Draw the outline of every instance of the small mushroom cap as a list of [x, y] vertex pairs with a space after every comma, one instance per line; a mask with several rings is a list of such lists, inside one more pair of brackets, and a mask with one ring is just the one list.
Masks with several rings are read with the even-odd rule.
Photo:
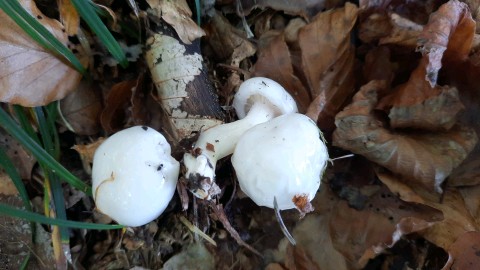
[[277, 111], [277, 115], [293, 113], [298, 111], [296, 103], [290, 94], [278, 83], [270, 79], [263, 77], [254, 77], [243, 82], [236, 93], [232, 104], [236, 111], [238, 117], [241, 119], [245, 117], [253, 104], [254, 103], [259, 101], [271, 104], [273, 108]]
[[295, 113], [280, 116], [262, 124], [257, 125], [246, 132], [240, 139], [235, 149], [232, 160], [241, 189], [258, 205], [272, 208], [275, 195], [280, 210], [291, 209], [296, 207], [293, 201], [294, 197], [299, 196], [311, 201], [314, 197], [320, 185], [322, 175], [328, 159], [327, 149], [321, 138], [320, 131], [312, 120], [304, 115]]
[[174, 194], [179, 173], [179, 162], [170, 156], [171, 150], [170, 146], [162, 134], [151, 128], [136, 126], [121, 131], [111, 136], [96, 150], [93, 161], [92, 176], [94, 199], [98, 210], [109, 216], [120, 224], [131, 226], [141, 226], [157, 218], [166, 208]]

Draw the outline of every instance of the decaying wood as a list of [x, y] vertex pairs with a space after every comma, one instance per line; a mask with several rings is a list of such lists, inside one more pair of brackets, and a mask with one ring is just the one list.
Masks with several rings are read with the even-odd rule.
[[166, 113], [169, 125], [168, 130], [177, 142], [188, 137], [201, 130], [220, 124], [224, 116], [220, 106], [213, 86], [209, 78], [207, 70], [200, 51], [200, 40], [198, 39], [189, 44], [183, 43], [178, 37], [173, 28], [160, 19], [147, 41], [147, 49], [146, 58], [153, 80], [158, 92], [158, 98]]

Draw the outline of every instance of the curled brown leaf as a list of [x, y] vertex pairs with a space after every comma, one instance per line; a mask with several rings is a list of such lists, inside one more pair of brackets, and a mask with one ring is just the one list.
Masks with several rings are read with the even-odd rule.
[[411, 181], [421, 184], [427, 188], [441, 192], [441, 185], [454, 169], [462, 162], [477, 143], [477, 136], [473, 130], [463, 127], [457, 127], [447, 132], [439, 133], [411, 134], [396, 133], [388, 130], [375, 114], [374, 109], [377, 105], [377, 92], [385, 87], [383, 82], [373, 81], [364, 86], [360, 90], [354, 97], [352, 103], [336, 116], [335, 123], [337, 127], [333, 135], [333, 144], [361, 155], [374, 162], [387, 168], [392, 171], [405, 177]]
[[191, 44], [196, 39], [201, 37], [205, 35], [205, 32], [191, 19], [192, 13], [185, 0], [172, 1], [164, 0], [147, 0], [147, 2], [154, 11], [157, 16], [160, 17], [173, 27], [178, 35], [182, 42], [186, 44]]
[[428, 24], [424, 28], [419, 38], [419, 51], [428, 57], [428, 63], [426, 67], [426, 79], [433, 88], [437, 82], [438, 72], [442, 66], [442, 60], [445, 51], [448, 51], [445, 57], [458, 61], [466, 59], [471, 48], [476, 25], [475, 21], [471, 18], [471, 13], [466, 4], [456, 0], [451, 0], [439, 8], [435, 13], [431, 14]]

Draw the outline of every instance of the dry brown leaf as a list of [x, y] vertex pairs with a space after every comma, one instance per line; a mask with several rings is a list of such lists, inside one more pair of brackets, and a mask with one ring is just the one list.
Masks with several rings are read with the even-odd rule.
[[106, 104], [101, 114], [100, 121], [103, 128], [107, 133], [112, 133], [124, 128], [126, 124], [131, 116], [130, 107], [131, 109], [131, 99], [133, 95], [134, 90], [137, 85], [138, 80], [128, 80], [116, 84], [112, 86], [106, 98], [105, 103]]
[[448, 261], [442, 270], [463, 270], [474, 269], [480, 265], [480, 232], [466, 232], [457, 238], [457, 239], [450, 247], [448, 251], [449, 253], [449, 257]]
[[389, 14], [391, 29], [379, 40], [379, 44], [389, 44], [401, 46], [412, 49], [416, 48], [418, 39], [423, 29], [423, 26], [399, 15], [394, 13]]
[[5, 196], [17, 195], [18, 193], [18, 191], [12, 180], [6, 172], [2, 169], [1, 171], [0, 169], [0, 195], [7, 195]]
[[8, 134], [6, 132], [0, 131], [0, 146], [5, 150], [7, 155], [10, 159], [14, 165], [21, 178], [27, 180], [31, 179], [32, 170], [36, 163], [36, 159], [28, 152], [22, 147], [18, 141]]
[[334, 247], [330, 235], [329, 220], [327, 216], [315, 214], [308, 215], [301, 221], [297, 224], [292, 232], [293, 236], [298, 244], [294, 247], [288, 244], [285, 238], [279, 245], [280, 250], [284, 252], [284, 263], [287, 269], [291, 270], [296, 269], [326, 269], [347, 270], [347, 264], [344, 257]]
[[[382, 185], [372, 184], [376, 181], [374, 175], [369, 173], [371, 167], [368, 162], [360, 158], [355, 158], [350, 161], [335, 161], [332, 172], [335, 176], [328, 180], [329, 187], [324, 183], [312, 203], [315, 207], [315, 211], [297, 224], [292, 233], [297, 243], [314, 262], [322, 269], [363, 269], [369, 260], [383, 253], [387, 248], [391, 247], [405, 235], [424, 230], [443, 219], [441, 211], [423, 204], [404, 202]], [[287, 262], [287, 242], [284, 238], [280, 244], [278, 251], [274, 254], [277, 262]], [[363, 197], [364, 201], [360, 203], [359, 197]]]
[[443, 218], [441, 212], [435, 209], [424, 205], [404, 202], [398, 199], [384, 187], [380, 187], [382, 188], [370, 197], [367, 203], [368, 207], [360, 211], [354, 209], [348, 206], [347, 202], [343, 201], [339, 201], [336, 205], [330, 221], [330, 229], [332, 232], [332, 240], [335, 248], [343, 254], [354, 268], [357, 269], [364, 267], [368, 260], [374, 258], [386, 249], [393, 246], [403, 235], [421, 231], [433, 225]]
[[185, 0], [169, 1], [171, 0], [147, 0], [147, 2], [154, 11], [156, 15], [164, 20], [174, 28], [179, 37], [183, 43], [187, 44], [191, 44], [196, 39], [201, 37], [205, 35], [205, 32], [191, 19], [192, 13]]
[[301, 53], [301, 68], [305, 75], [306, 81], [313, 99], [317, 97], [321, 92], [325, 91], [326, 103], [323, 111], [320, 112], [318, 123], [322, 130], [331, 130], [333, 127], [333, 119], [335, 115], [342, 107], [348, 98], [353, 94], [354, 88], [354, 78], [353, 74], [354, 60], [354, 48], [351, 42], [351, 31], [356, 22], [358, 11], [357, 6], [346, 2], [345, 7], [321, 13], [316, 16], [312, 22], [300, 29], [298, 36], [298, 42]]
[[99, 138], [98, 140], [94, 142], [87, 145], [74, 145], [72, 148], [80, 154], [82, 161], [86, 163], [87, 164], [91, 164], [93, 161], [94, 154], [96, 150], [101, 144], [106, 139], [104, 138]]
[[386, 85], [390, 85], [393, 80], [395, 75], [395, 71], [394, 64], [390, 60], [391, 53], [389, 48], [385, 46], [380, 46], [373, 49], [369, 51], [365, 57], [365, 63], [363, 69], [364, 76], [367, 82], [374, 80], [381, 80], [385, 81]]
[[80, 26], [80, 17], [77, 11], [70, 0], [58, 0], [57, 2], [59, 7], [60, 19], [63, 24], [65, 26], [65, 30], [68, 36], [75, 36], [77, 33]]
[[467, 5], [456, 0], [452, 0], [442, 5], [435, 13], [431, 14], [428, 22], [419, 38], [419, 51], [428, 57], [428, 63], [426, 67], [426, 79], [433, 88], [437, 82], [438, 72], [442, 66], [442, 59], [444, 55], [451, 60], [460, 61], [467, 59], [472, 43], [476, 25], [472, 18]]
[[[358, 10], [355, 5], [347, 3], [345, 7], [320, 13], [308, 24], [303, 26], [301, 21], [297, 24], [287, 26], [284, 33], [268, 36], [272, 31], [265, 33], [260, 40], [259, 57], [255, 65], [254, 76], [263, 76], [271, 78], [277, 81], [289, 91], [296, 100], [301, 112], [306, 112], [311, 100], [316, 100], [314, 105], [308, 109], [309, 116], [313, 119], [318, 119], [318, 123], [321, 129], [327, 131], [333, 129], [333, 118], [354, 91], [354, 78], [353, 74], [354, 60], [354, 48], [350, 41], [351, 31], [356, 21]], [[289, 40], [287, 45], [286, 38], [287, 34]]]
[[[292, 63], [289, 49], [285, 40], [284, 34], [276, 35], [267, 42], [262, 42], [262, 38], [259, 43], [266, 45], [259, 47], [258, 58], [254, 68], [253, 76], [259, 76], [271, 78], [283, 86], [294, 98], [299, 108], [299, 112], [305, 112], [311, 101], [311, 97], [309, 93], [303, 85], [299, 78], [295, 74]], [[267, 38], [264, 34], [263, 39]]]
[[464, 108], [460, 100], [457, 88], [447, 86], [441, 87], [437, 85], [438, 72], [442, 66], [442, 61], [461, 61], [467, 59], [470, 50], [473, 37], [475, 24], [471, 18], [466, 5], [455, 0], [452, 0], [440, 7], [438, 11], [432, 14], [428, 23], [424, 28], [419, 37], [419, 49], [424, 55], [423, 59], [411, 75], [408, 82], [397, 88], [394, 93], [382, 100], [380, 107], [392, 107], [389, 114], [390, 124], [393, 128], [417, 128], [425, 130], [449, 130], [457, 121], [457, 114]]
[[376, 175], [382, 183], [386, 185], [391, 192], [398, 195], [401, 200], [408, 202], [412, 202], [420, 204], [425, 204], [425, 200], [420, 196], [409, 186], [403, 181], [399, 181], [399, 178], [389, 173], [379, 169], [377, 169]]
[[359, 0], [359, 6], [363, 13], [368, 16], [372, 13], [394, 13], [398, 14], [403, 17], [420, 24], [424, 24], [428, 21], [429, 14], [433, 13], [438, 6], [438, 0], [405, 1], [379, 0]]
[[230, 100], [233, 96], [233, 91], [238, 88], [238, 87], [242, 81], [240, 77], [242, 71], [240, 67], [241, 62], [247, 58], [254, 55], [257, 49], [248, 39], [246, 33], [232, 26], [228, 20], [219, 12], [215, 12], [213, 17], [210, 22], [206, 25], [205, 30], [207, 34], [207, 41], [213, 53], [212, 58], [222, 63], [226, 63], [226, 67], [232, 70], [229, 74], [225, 84], [222, 90], [219, 94], [223, 96], [227, 101], [228, 105]]
[[441, 185], [454, 169], [462, 162], [477, 143], [477, 136], [473, 130], [466, 128], [458, 127], [447, 132], [440, 133], [410, 134], [395, 133], [386, 129], [380, 119], [375, 116], [374, 109], [377, 105], [378, 90], [385, 87], [383, 82], [373, 81], [364, 86], [360, 90], [354, 97], [352, 103], [336, 116], [335, 123], [337, 127], [333, 135], [333, 144], [362, 155], [368, 159], [387, 168], [393, 172], [402, 175], [410, 181], [420, 184], [429, 189], [441, 192]]
[[319, 11], [331, 9], [342, 5], [346, 1], [342, 0], [299, 0], [295, 1], [281, 0], [243, 0], [239, 2], [244, 13], [239, 15], [248, 15], [255, 7], [265, 8], [269, 7], [275, 10], [283, 11], [288, 14], [297, 15], [307, 18], [313, 16], [319, 12]]
[[372, 43], [376, 42], [380, 39], [387, 36], [388, 34], [392, 32], [393, 27], [387, 14], [383, 13], [373, 13], [367, 16], [363, 16], [364, 18], [360, 22], [358, 28], [358, 35], [361, 41], [365, 43]]
[[415, 128], [432, 131], [441, 130], [448, 130], [454, 126], [457, 121], [457, 116], [464, 108], [459, 96], [457, 88], [448, 86], [439, 86], [431, 87], [429, 82], [425, 80], [427, 60], [423, 58], [417, 68], [412, 72], [408, 82], [400, 86], [392, 93], [382, 99], [379, 103], [379, 108], [390, 108], [389, 116], [391, 128]]
[[246, 58], [254, 55], [256, 51], [255, 47], [247, 38], [245, 33], [233, 27], [230, 23], [220, 12], [217, 11], [205, 28], [208, 42], [214, 52], [215, 52], [214, 57], [219, 59], [217, 61], [224, 62], [235, 67], [239, 67], [241, 61], [242, 61]]
[[420, 233], [424, 238], [438, 246], [448, 251], [451, 245], [463, 234], [470, 231], [479, 231], [480, 227], [475, 221], [467, 209], [464, 201], [460, 193], [455, 189], [448, 188], [445, 192], [441, 202], [426, 201], [426, 204], [443, 212], [444, 220], [421, 232]]
[[375, 43], [377, 42], [382, 45], [387, 44], [402, 46], [411, 49], [417, 48], [417, 41], [420, 34], [423, 29], [423, 26], [407, 18], [401, 16], [395, 13], [390, 13], [386, 14], [382, 11], [377, 13], [373, 13], [361, 20], [361, 22], [358, 28], [359, 34], [359, 38], [366, 43]]
[[60, 108], [63, 118], [71, 130], [77, 134], [82, 135], [93, 135], [99, 132], [100, 128], [100, 115], [102, 108], [101, 98], [99, 94], [100, 89], [95, 85], [97, 84], [89, 83], [84, 80], [82, 80], [76, 90], [68, 95], [60, 101]]
[[402, 199], [419, 203], [437, 209], [443, 213], [444, 219], [417, 233], [422, 236], [427, 240], [447, 251], [451, 249], [454, 242], [466, 232], [473, 231], [477, 231], [480, 229], [479, 225], [476, 221], [480, 216], [478, 216], [479, 202], [478, 196], [480, 189], [471, 187], [459, 189], [448, 188], [442, 196], [441, 201], [431, 196], [432, 195], [424, 190], [418, 189], [414, 191], [402, 183], [401, 179], [392, 175], [385, 173], [377, 173], [381, 180], [388, 185], [393, 192], [404, 190], [400, 193]]
[[302, 246], [298, 245], [293, 246], [289, 245], [287, 248], [287, 254], [285, 260], [285, 264], [287, 269], [304, 270], [319, 270], [321, 269], [307, 252]]
[[[2, 64], [0, 71], [0, 101], [18, 104], [25, 106], [41, 106], [62, 98], [75, 89], [80, 80], [81, 76], [75, 69], [65, 63], [65, 60], [53, 54], [42, 47], [34, 41], [8, 16], [2, 11], [0, 11], [0, 61]], [[64, 28], [57, 20], [51, 19], [42, 14], [37, 8], [34, 1], [21, 0], [20, 2], [24, 8], [44, 26], [61, 42], [66, 45], [67, 43], [67, 34], [63, 32]]]
[[465, 203], [465, 205], [468, 210], [470, 214], [475, 220], [477, 224], [480, 224], [480, 185], [475, 185], [477, 186], [461, 187], [457, 188], [460, 193], [462, 196]]

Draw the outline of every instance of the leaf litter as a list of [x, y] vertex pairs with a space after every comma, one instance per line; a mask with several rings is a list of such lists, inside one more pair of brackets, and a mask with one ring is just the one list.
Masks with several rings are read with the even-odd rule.
[[[300, 220], [294, 211], [282, 211], [283, 220], [298, 245], [293, 246], [283, 237], [272, 210], [256, 206], [236, 187], [234, 172], [228, 160], [218, 163], [217, 180], [222, 192], [216, 200], [208, 203], [193, 199], [179, 183], [178, 193], [158, 220], [142, 227], [110, 232], [72, 231], [72, 255], [79, 269], [141, 268], [146, 269], [193, 267], [209, 269], [384, 269], [399, 267], [434, 269], [465, 269], [478, 264], [480, 214], [479, 123], [478, 79], [480, 72], [476, 52], [478, 5], [475, 1], [359, 1], [359, 7], [346, 1], [214, 1], [208, 5], [212, 9], [201, 28], [191, 20], [192, 12], [186, 1], [148, 1], [132, 17], [121, 16], [122, 12], [135, 12], [128, 7], [106, 6], [116, 18], [116, 31], [123, 31], [118, 26], [128, 22], [151, 36], [160, 26], [171, 29], [161, 34], [168, 40], [187, 50], [169, 59], [173, 64], [198, 53], [203, 62], [195, 64], [197, 69], [167, 77], [146, 74], [148, 66], [142, 58], [132, 59], [135, 67], [123, 70], [103, 63], [107, 56], [93, 38], [87, 41], [101, 58], [90, 56], [94, 81], [103, 91], [95, 91], [91, 85], [78, 87], [79, 77], [72, 76], [60, 90], [50, 85], [35, 96], [4, 98], [5, 102], [34, 106], [62, 98], [73, 88], [82, 88], [61, 101], [62, 114], [71, 128], [61, 135], [71, 147], [74, 141], [79, 155], [71, 154], [77, 167], [87, 180], [92, 156], [101, 138], [130, 125], [143, 124], [162, 130], [175, 145], [173, 153], [179, 160], [205, 123], [214, 124], [235, 119], [230, 106], [234, 91], [242, 81], [253, 76], [265, 76], [278, 81], [295, 97], [301, 111], [316, 121], [328, 140], [331, 157], [354, 153], [354, 158], [337, 160], [327, 169], [320, 190], [312, 203], [316, 210]], [[69, 215], [83, 221], [112, 222], [98, 214], [89, 199], [66, 189]], [[71, 36], [85, 31], [66, 1], [60, 1], [63, 26], [57, 21], [52, 22], [60, 31], [65, 27]], [[118, 38], [128, 47], [138, 46], [138, 40], [123, 32]], [[19, 167], [24, 180], [31, 178], [34, 160]], [[201, 239], [191, 231], [200, 231], [214, 241], [217, 247]], [[48, 80], [53, 85], [60, 85], [66, 79], [59, 77]], [[18, 148], [13, 159], [28, 160]], [[28, 52], [45, 54], [55, 61], [59, 60], [38, 48]], [[180, 94], [178, 104], [164, 93]], [[37, 196], [43, 192], [35, 185], [29, 192]], [[171, 125], [173, 120], [186, 120], [182, 126]], [[36, 75], [42, 73], [37, 70], [21, 70]], [[181, 220], [187, 220], [192, 227], [187, 228]], [[137, 21], [149, 18], [150, 25]], [[171, 130], [168, 126], [181, 127], [180, 131]], [[192, 101], [206, 97], [206, 103]], [[209, 85], [206, 89], [197, 90], [202, 84]], [[153, 67], [160, 63], [153, 61], [149, 65]], [[226, 115], [217, 110], [221, 106]], [[204, 96], [195, 91], [206, 91]]]

